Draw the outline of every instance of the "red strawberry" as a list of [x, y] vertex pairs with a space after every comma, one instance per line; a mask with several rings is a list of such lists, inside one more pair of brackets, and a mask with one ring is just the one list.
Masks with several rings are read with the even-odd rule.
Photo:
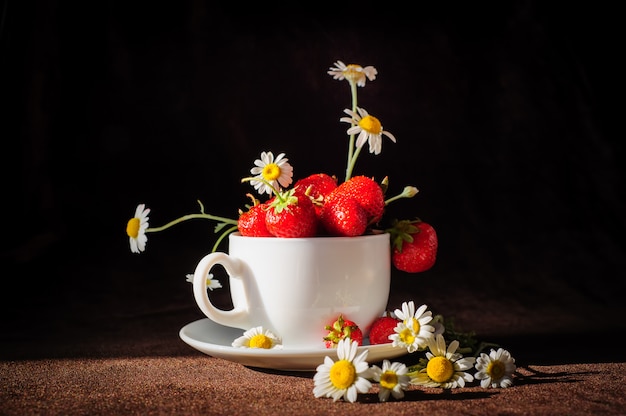
[[265, 215], [265, 223], [268, 230], [271, 234], [277, 237], [289, 238], [312, 237], [316, 235], [318, 219], [313, 204], [309, 198], [301, 192], [292, 189], [281, 193], [274, 198], [270, 203]]
[[382, 218], [385, 207], [384, 193], [382, 187], [374, 180], [365, 176], [354, 176], [347, 181], [340, 184], [334, 192], [339, 192], [352, 197], [356, 199], [365, 210], [367, 214], [369, 224], [377, 223]]
[[337, 187], [337, 178], [333, 176], [332, 177], [324, 173], [319, 173], [317, 174], [313, 174], [305, 178], [299, 180], [294, 184], [294, 189], [303, 191], [311, 198], [319, 216], [322, 207], [328, 194]]
[[416, 273], [425, 271], [431, 268], [434, 264], [436, 260], [438, 245], [438, 240], [436, 232], [432, 226], [419, 220], [412, 221], [397, 221], [389, 231], [392, 239], [392, 261], [395, 267], [399, 270], [412, 273]]
[[369, 340], [371, 345], [382, 344], [391, 342], [388, 337], [395, 333], [394, 329], [401, 320], [393, 317], [388, 314], [380, 317], [375, 320], [370, 329], [369, 336]]
[[330, 331], [324, 338], [326, 348], [335, 348], [341, 339], [349, 338], [359, 344], [357, 345], [362, 345], [363, 341], [363, 335], [361, 329], [353, 321], [344, 318], [342, 314], [340, 314], [336, 321], [329, 325], [325, 326], [325, 329]]
[[325, 230], [330, 234], [336, 236], [356, 236], [364, 234], [368, 224], [367, 213], [355, 198], [339, 193], [332, 192], [328, 197], [321, 210], [320, 215], [320, 221]]
[[240, 215], [238, 219], [238, 229], [242, 236], [261, 237], [271, 237], [273, 236], [268, 230], [265, 223], [266, 211], [270, 205], [267, 202], [262, 204], [251, 194], [246, 195], [251, 198], [253, 205], [248, 210], [244, 212], [240, 210]]

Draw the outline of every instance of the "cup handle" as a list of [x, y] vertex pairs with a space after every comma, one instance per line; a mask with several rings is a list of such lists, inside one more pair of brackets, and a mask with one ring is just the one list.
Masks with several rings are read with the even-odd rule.
[[242, 261], [232, 257], [225, 253], [221, 252], [215, 252], [209, 254], [202, 258], [195, 269], [193, 281], [193, 290], [195, 301], [203, 313], [211, 320], [221, 325], [232, 327], [247, 329], [250, 327], [249, 320], [249, 315], [247, 305], [240, 304], [235, 304], [233, 310], [223, 310], [214, 306], [208, 296], [206, 282], [206, 278], [212, 267], [218, 264], [222, 265], [231, 278], [240, 278], [242, 270]]

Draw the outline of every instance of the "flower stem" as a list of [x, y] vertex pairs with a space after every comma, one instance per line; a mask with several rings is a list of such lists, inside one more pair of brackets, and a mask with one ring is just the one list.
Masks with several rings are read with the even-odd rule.
[[[355, 149], [355, 134], [351, 134], [349, 143], [347, 165], [345, 180], [346, 182], [351, 178], [353, 169], [357, 158], [361, 148]], [[352, 111], [356, 113], [357, 109], [357, 83], [353, 80], [349, 80], [350, 90], [351, 88], [352, 106]]]
[[233, 226], [222, 233], [222, 235], [218, 238], [213, 247], [211, 252], [213, 252], [217, 251], [217, 249], [222, 240], [228, 235], [235, 231], [237, 231], [238, 227], [237, 226]]
[[[353, 170], [354, 167], [357, 159], [361, 151], [362, 147], [358, 147], [353, 154], [347, 169], [346, 174], [346, 181], [347, 181], [351, 178]], [[352, 135], [351, 138], [351, 145], [353, 140], [354, 135]]]
[[204, 207], [201, 201], [197, 200], [200, 207], [200, 214], [189, 214], [172, 221], [160, 227], [148, 228], [145, 232], [159, 232], [167, 229], [179, 223], [192, 219], [202, 218], [217, 221], [226, 224], [238, 225], [238, 221], [233, 219], [211, 215], [204, 212]]
[[351, 176], [352, 170], [354, 164], [352, 160], [352, 156], [354, 151], [353, 149], [355, 140], [355, 135], [351, 133], [350, 137], [348, 153], [347, 168], [346, 167], [345, 181], [349, 180]]
[[206, 219], [212, 220], [229, 224], [237, 225], [237, 220], [216, 216], [211, 215], [209, 214], [202, 213], [198, 214], [190, 214], [183, 216], [168, 223], [160, 227], [148, 228], [145, 232], [157, 232], [165, 230], [177, 224], [188, 220], [201, 218]]
[[263, 178], [253, 177], [242, 178], [241, 182], [249, 182], [255, 180], [263, 183], [270, 187], [276, 197], [279, 201], [284, 202], [284, 199], [278, 190], [269, 182]]
[[385, 205], [387, 205], [392, 202], [399, 199], [406, 198], [411, 198], [417, 194], [419, 192], [417, 188], [412, 186], [406, 186], [403, 190], [403, 192], [397, 195], [386, 200], [385, 201]]

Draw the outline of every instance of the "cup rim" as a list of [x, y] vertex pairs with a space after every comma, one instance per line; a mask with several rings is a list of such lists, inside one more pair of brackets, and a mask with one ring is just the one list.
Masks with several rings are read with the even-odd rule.
[[356, 236], [329, 236], [301, 237], [292, 238], [280, 237], [264, 237], [244, 236], [243, 237], [239, 231], [235, 231], [229, 235], [229, 239], [244, 239], [270, 241], [288, 241], [292, 242], [301, 241], [357, 241], [367, 239], [387, 237], [388, 239], [390, 235], [388, 232], [373, 233]]

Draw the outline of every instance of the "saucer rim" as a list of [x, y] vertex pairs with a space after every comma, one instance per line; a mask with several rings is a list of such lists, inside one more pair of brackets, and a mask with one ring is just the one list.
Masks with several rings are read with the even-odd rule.
[[[319, 347], [291, 347], [285, 346], [281, 348], [267, 349], [255, 349], [234, 347], [216, 339], [229, 332], [233, 340], [245, 332], [239, 329], [227, 327], [216, 323], [208, 318], [203, 318], [187, 324], [180, 329], [179, 336], [184, 342], [193, 348], [207, 355], [239, 363], [246, 366], [278, 370], [297, 371], [314, 371], [318, 365], [322, 364], [326, 356], [337, 360], [336, 350], [325, 348], [322, 343]], [[357, 355], [368, 349], [368, 361], [375, 362], [398, 357], [409, 353], [405, 348], [395, 347], [390, 343], [386, 344], [369, 345], [366, 338], [363, 345], [358, 347]]]

